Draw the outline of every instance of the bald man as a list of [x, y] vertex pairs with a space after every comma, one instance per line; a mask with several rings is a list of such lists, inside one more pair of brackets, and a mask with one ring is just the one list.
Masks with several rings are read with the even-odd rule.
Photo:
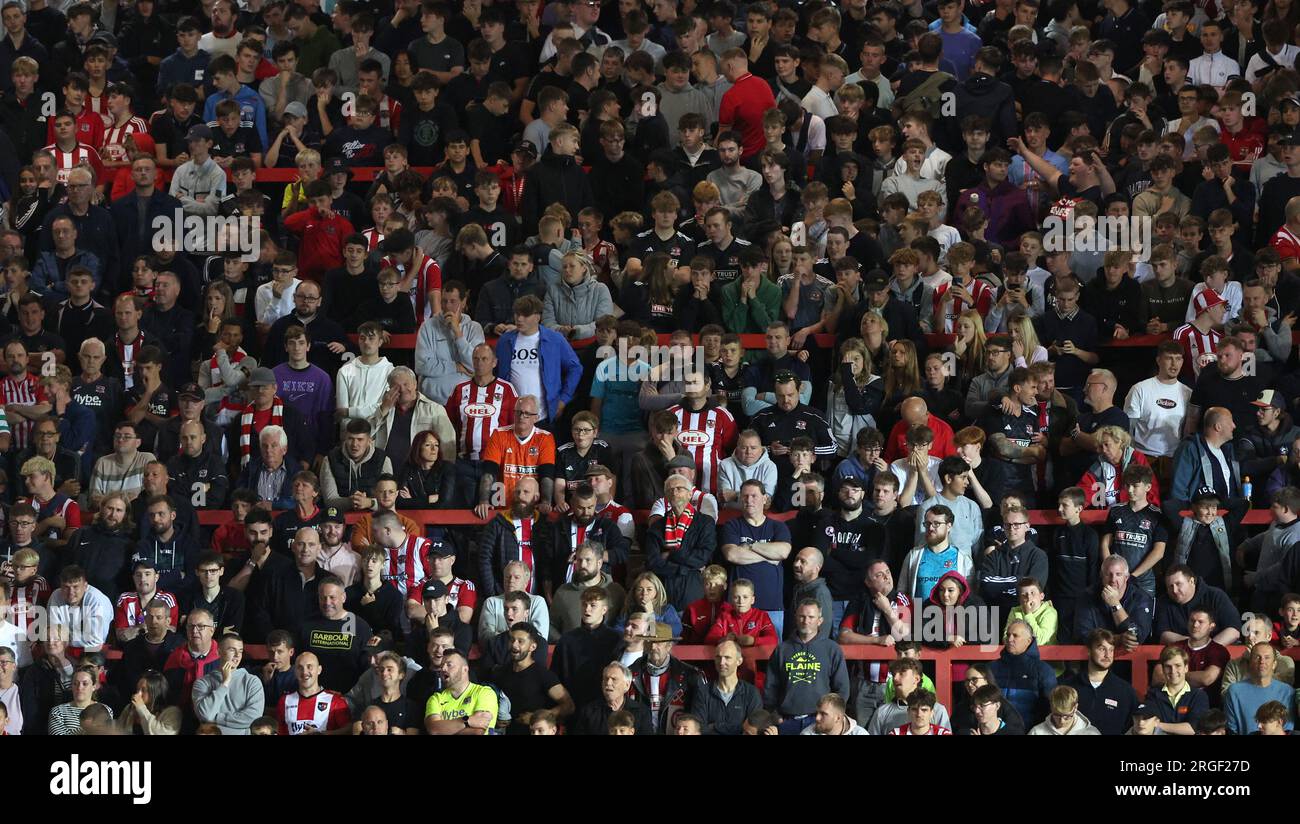
[[[1242, 494], [1242, 478], [1233, 443], [1237, 423], [1228, 408], [1216, 406], [1207, 409], [1201, 421], [1200, 430], [1185, 437], [1174, 455], [1172, 481], [1161, 508], [1172, 525], [1181, 525], [1180, 512], [1189, 508], [1191, 499], [1204, 487], [1213, 490], [1219, 498], [1220, 506], [1227, 509], [1229, 514], [1224, 519], [1229, 529], [1230, 546], [1237, 546], [1244, 537], [1240, 532], [1240, 521], [1251, 504]], [[1264, 483], [1262, 477], [1254, 483]]]
[[953, 441], [953, 430], [946, 422], [930, 413], [924, 399], [917, 397], [911, 397], [902, 402], [900, 411], [903, 416], [890, 431], [885, 447], [884, 460], [888, 462], [907, 456], [910, 452], [906, 444], [906, 435], [912, 425], [926, 425], [932, 430], [935, 439], [928, 454], [940, 459], [955, 455], [956, 451]]
[[317, 734], [336, 735], [351, 735], [351, 718], [347, 702], [340, 694], [323, 688], [319, 681], [322, 670], [319, 659], [312, 652], [302, 652], [295, 661], [294, 668], [298, 683], [298, 689], [281, 696], [276, 711], [276, 718], [279, 724], [279, 735]]

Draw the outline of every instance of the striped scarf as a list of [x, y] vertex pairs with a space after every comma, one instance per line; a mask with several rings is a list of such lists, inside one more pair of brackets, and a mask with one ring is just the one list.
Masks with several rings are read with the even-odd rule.
[[[240, 435], [241, 467], [246, 466], [250, 460], [253, 431], [254, 409], [254, 404], [249, 404], [244, 409], [240, 419]], [[284, 402], [277, 394], [273, 400], [270, 419], [267, 425], [275, 425], [279, 426], [283, 424], [283, 418]]]
[[690, 527], [695, 513], [695, 506], [688, 504], [679, 515], [675, 514], [672, 507], [668, 507], [665, 515], [664, 534], [666, 549], [671, 552], [680, 549], [685, 534]]

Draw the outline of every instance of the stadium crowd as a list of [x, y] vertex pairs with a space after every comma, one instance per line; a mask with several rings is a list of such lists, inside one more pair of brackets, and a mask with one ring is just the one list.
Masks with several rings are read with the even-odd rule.
[[[918, 0], [770, 1], [644, 0], [247, 0], [9, 1], [0, 6], [0, 266], [0, 402], [0, 726], [5, 734], [1288, 734], [1297, 715], [1291, 650], [1300, 641], [1300, 375], [1293, 338], [1300, 298], [1300, 8], [1293, 0]], [[997, 645], [996, 660], [955, 665], [959, 696], [945, 708], [922, 650]], [[1137, 694], [1126, 650], [1163, 644], [1147, 693]], [[1060, 643], [1086, 646], [1087, 661], [1048, 663], [1039, 650]], [[887, 660], [845, 660], [852, 644], [886, 647]], [[677, 643], [712, 647], [711, 661], [674, 655]]]

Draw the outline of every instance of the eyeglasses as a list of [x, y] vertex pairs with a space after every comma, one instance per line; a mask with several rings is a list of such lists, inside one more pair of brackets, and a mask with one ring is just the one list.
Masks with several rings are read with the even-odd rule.
[[945, 521], [933, 521], [927, 520], [923, 523], [926, 530], [936, 529], [942, 526], [946, 526], [949, 524]]
[[594, 428], [586, 427], [576, 428], [572, 430], [574, 434], [592, 434], [596, 431]]
[[303, 295], [299, 293], [295, 296], [299, 298], [304, 302], [309, 303], [317, 303], [321, 301], [321, 298], [318, 296], [311, 296]]
[[539, 413], [538, 412], [534, 412], [519, 410], [517, 410], [517, 415], [522, 418], [529, 418], [538, 417]]
[[205, 624], [193, 624], [189, 626], [189, 632], [202, 631], [211, 631], [215, 629], [215, 625]]
[[36, 526], [36, 521], [20, 520], [16, 520], [11, 522], [13, 526], [17, 527], [21, 527], [30, 528]]

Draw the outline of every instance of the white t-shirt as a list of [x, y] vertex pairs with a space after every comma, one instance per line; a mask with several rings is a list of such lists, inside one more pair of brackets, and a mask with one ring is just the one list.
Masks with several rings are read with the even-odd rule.
[[1136, 384], [1130, 389], [1123, 408], [1130, 421], [1134, 448], [1151, 457], [1169, 457], [1173, 455], [1181, 440], [1182, 427], [1192, 392], [1191, 388], [1179, 381], [1169, 384], [1162, 383], [1153, 376]]
[[[1224, 453], [1221, 448], [1212, 446], [1207, 442], [1206, 446], [1211, 456], [1219, 465], [1222, 476], [1230, 487], [1232, 475]], [[1226, 489], [1219, 494], [1230, 494]]]
[[[898, 479], [900, 493], [911, 474], [911, 466], [908, 458], [900, 458], [890, 463], [890, 470]], [[933, 456], [928, 457], [928, 473], [936, 493], [942, 486], [938, 474], [938, 470], [941, 460]], [[900, 507], [920, 504], [929, 497], [926, 493], [923, 485], [918, 479], [912, 501], [900, 502]]]
[[540, 358], [539, 352], [540, 344], [540, 331], [530, 336], [518, 335], [515, 340], [511, 363], [511, 382], [515, 387], [517, 397], [532, 395], [538, 398], [541, 409], [546, 409], [545, 405], [544, 388], [541, 381]]
[[[1225, 323], [1232, 321], [1239, 316], [1243, 304], [1244, 296], [1241, 283], [1237, 281], [1228, 280], [1220, 295], [1227, 303], [1227, 307], [1224, 318]], [[1189, 323], [1195, 319], [1196, 315], [1194, 308], [1195, 298], [1207, 288], [1203, 281], [1195, 284], [1190, 296], [1185, 320]]]
[[941, 288], [950, 285], [953, 279], [951, 274], [939, 268], [934, 274], [928, 275], [922, 275], [922, 279], [926, 287], [932, 294]]
[[814, 85], [801, 101], [802, 108], [824, 119], [835, 116], [839, 114], [837, 107], [830, 95], [818, 86]]

